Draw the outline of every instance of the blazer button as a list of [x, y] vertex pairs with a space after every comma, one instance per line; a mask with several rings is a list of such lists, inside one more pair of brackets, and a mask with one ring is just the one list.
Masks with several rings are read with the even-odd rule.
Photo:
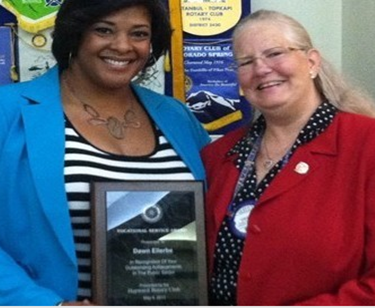
[[249, 228], [250, 232], [254, 234], [260, 234], [261, 232], [261, 230], [259, 226], [255, 224], [251, 224]]

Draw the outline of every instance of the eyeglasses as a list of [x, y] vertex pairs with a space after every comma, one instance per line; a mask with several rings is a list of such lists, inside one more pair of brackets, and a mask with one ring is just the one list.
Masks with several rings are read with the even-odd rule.
[[261, 59], [265, 64], [269, 66], [273, 66], [278, 64], [285, 60], [285, 59], [292, 51], [303, 50], [303, 48], [285, 47], [276, 47], [263, 51], [261, 55], [257, 57], [247, 57], [239, 58], [235, 60], [236, 67], [239, 71], [244, 70], [253, 69], [255, 63], [257, 59]]

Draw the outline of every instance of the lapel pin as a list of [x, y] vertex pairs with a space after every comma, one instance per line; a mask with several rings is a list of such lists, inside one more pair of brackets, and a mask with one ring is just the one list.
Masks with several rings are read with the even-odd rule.
[[307, 163], [303, 162], [299, 162], [296, 166], [294, 170], [296, 172], [300, 174], [306, 174], [309, 170], [309, 165]]

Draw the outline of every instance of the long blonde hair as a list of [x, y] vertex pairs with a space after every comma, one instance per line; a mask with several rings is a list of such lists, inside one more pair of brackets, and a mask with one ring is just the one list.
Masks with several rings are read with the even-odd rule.
[[[364, 90], [349, 84], [347, 80], [323, 57], [320, 70], [317, 76], [314, 80], [315, 85], [320, 95], [334, 105], [340, 110], [375, 117], [375, 102]], [[279, 12], [270, 10], [259, 10], [244, 18], [238, 23], [233, 33], [233, 40], [235, 40], [238, 34], [244, 26], [261, 21], [266, 21], [283, 29], [286, 36], [296, 47], [306, 50], [314, 48], [311, 38], [306, 29], [296, 20], [289, 16]]]

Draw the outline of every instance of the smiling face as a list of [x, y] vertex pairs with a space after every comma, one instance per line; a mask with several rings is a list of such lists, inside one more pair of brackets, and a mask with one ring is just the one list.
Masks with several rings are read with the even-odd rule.
[[151, 45], [151, 20], [147, 10], [141, 6], [123, 9], [116, 12], [101, 19], [88, 28], [84, 35], [77, 55], [74, 59], [71, 68], [74, 73], [82, 79], [99, 87], [117, 89], [129, 84], [132, 78], [138, 74], [143, 68], [149, 57]]
[[248, 101], [263, 113], [305, 108], [309, 104], [315, 105], [319, 103], [316, 90], [310, 72], [317, 73], [320, 59], [319, 53], [315, 49], [307, 50], [301, 50], [288, 39], [283, 29], [267, 21], [261, 21], [253, 23], [245, 24], [233, 39], [235, 57], [238, 64], [238, 76], [240, 85]]

